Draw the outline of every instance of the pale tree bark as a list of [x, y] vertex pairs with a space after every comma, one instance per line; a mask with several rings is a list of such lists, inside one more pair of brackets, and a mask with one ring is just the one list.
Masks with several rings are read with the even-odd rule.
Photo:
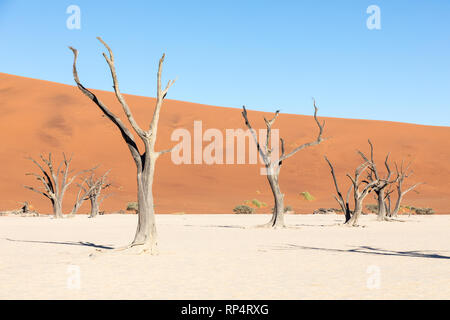
[[[364, 200], [371, 191], [373, 187], [376, 183], [376, 181], [371, 182], [365, 181], [360, 181], [361, 176], [364, 171], [367, 170], [370, 165], [370, 162], [366, 162], [357, 167], [355, 171], [354, 176], [347, 174], [347, 176], [350, 180], [351, 184], [347, 192], [346, 200], [344, 201], [342, 194], [340, 191], [335, 174], [333, 166], [326, 156], [325, 158], [330, 167], [333, 179], [337, 194], [338, 194], [335, 198], [340, 205], [345, 214], [345, 220], [344, 225], [349, 226], [357, 226], [359, 218], [362, 213]], [[354, 210], [350, 210], [349, 200], [350, 194], [353, 189]]]
[[78, 76], [77, 67], [78, 50], [70, 47], [74, 55], [73, 72], [74, 79], [81, 92], [94, 102], [107, 118], [112, 121], [119, 130], [134, 160], [137, 169], [138, 205], [139, 209], [138, 216], [138, 222], [134, 240], [124, 249], [137, 248], [139, 253], [156, 253], [157, 245], [157, 235], [155, 219], [153, 192], [153, 184], [155, 165], [158, 158], [163, 154], [172, 150], [159, 151], [155, 151], [155, 146], [160, 112], [165, 98], [170, 87], [174, 84], [175, 80], [169, 81], [164, 90], [161, 84], [161, 78], [164, 59], [164, 54], [160, 60], [157, 75], [157, 91], [156, 104], [151, 122], [148, 130], [144, 130], [136, 121], [125, 99], [122, 95], [120, 91], [115, 68], [113, 52], [110, 48], [100, 37], [96, 38], [104, 45], [107, 50], [109, 55], [102, 53], [110, 69], [113, 82], [113, 86], [117, 100], [119, 101], [126, 116], [133, 130], [142, 141], [145, 149], [141, 152], [136, 143], [133, 134], [121, 120], [114, 114], [109, 109], [94, 93], [81, 84]]
[[358, 150], [358, 152], [364, 160], [370, 163], [369, 170], [367, 177], [368, 181], [377, 183], [372, 187], [376, 197], [378, 205], [377, 221], [385, 221], [387, 218], [387, 213], [386, 209], [385, 200], [386, 195], [385, 191], [388, 186], [396, 182], [396, 179], [390, 180], [392, 173], [389, 164], [389, 158], [390, 154], [388, 153], [385, 160], [384, 164], [386, 168], [387, 172], [385, 178], [381, 178], [374, 160], [374, 153], [372, 141], [368, 140], [370, 148], [370, 161], [365, 154]]
[[70, 215], [73, 216], [77, 213], [79, 209], [87, 198], [88, 194], [90, 191], [91, 190], [87, 190], [84, 185], [85, 185], [87, 178], [85, 178], [82, 183], [78, 184], [79, 189], [72, 211]]
[[85, 177], [82, 182], [78, 184], [79, 189], [75, 203], [71, 213], [71, 215], [75, 215], [84, 202], [84, 201], [89, 200], [91, 205], [90, 213], [89, 217], [92, 218], [96, 217], [99, 213], [99, 209], [100, 205], [106, 197], [110, 196], [110, 194], [102, 194], [102, 191], [110, 187], [112, 185], [107, 182], [107, 178], [109, 171], [100, 177], [95, 176], [95, 168], [90, 170], [89, 176]]
[[408, 164], [405, 169], [404, 167], [403, 160], [399, 168], [397, 164], [395, 164], [397, 176], [397, 182], [396, 186], [397, 194], [397, 198], [396, 203], [394, 209], [391, 213], [390, 215], [393, 217], [397, 217], [400, 209], [403, 198], [407, 193], [413, 190], [420, 185], [424, 183], [421, 183], [423, 182], [417, 183], [404, 190], [403, 187], [404, 180], [410, 177], [413, 173], [410, 169], [409, 170], [411, 164]]
[[386, 209], [386, 215], [389, 217], [393, 216], [392, 215], [392, 205], [391, 194], [392, 194], [394, 190], [390, 189], [389, 188], [386, 192], [384, 199], [384, 205]]
[[51, 153], [50, 152], [47, 159], [43, 155], [39, 155], [44, 165], [42, 165], [37, 161], [30, 157], [28, 159], [34, 163], [40, 170], [42, 174], [28, 173], [25, 175], [33, 176], [42, 183], [44, 189], [39, 189], [29, 186], [25, 186], [25, 188], [42, 195], [50, 200], [52, 204], [53, 213], [56, 218], [62, 218], [64, 215], [62, 209], [64, 196], [69, 186], [72, 184], [76, 177], [86, 171], [86, 170], [80, 172], [70, 177], [68, 176], [71, 174], [70, 167], [72, 156], [68, 159], [63, 152], [63, 159], [55, 169]]
[[261, 147], [257, 136], [249, 121], [247, 111], [244, 105], [242, 114], [246, 125], [250, 131], [253, 137], [265, 166], [267, 178], [274, 198], [274, 209], [270, 222], [259, 227], [270, 228], [285, 228], [284, 215], [284, 195], [281, 191], [279, 184], [279, 177], [280, 171], [283, 161], [291, 157], [301, 150], [321, 143], [324, 139], [322, 136], [325, 123], [326, 122], [320, 123], [317, 116], [318, 109], [314, 100], [314, 118], [319, 130], [318, 136], [316, 140], [300, 145], [287, 154], [285, 152], [285, 144], [283, 139], [280, 139], [281, 147], [281, 153], [280, 157], [275, 159], [273, 156], [273, 148], [270, 144], [270, 140], [272, 127], [280, 112], [276, 110], [274, 117], [270, 120], [264, 119], [267, 130], [267, 135], [264, 147]]
[[99, 177], [96, 177], [94, 171], [91, 175], [87, 180], [86, 184], [91, 191], [87, 196], [90, 201], [90, 213], [89, 217], [94, 218], [99, 215], [100, 206], [105, 199], [111, 195], [111, 193], [107, 194], [104, 194], [103, 191], [111, 187], [111, 183], [108, 181], [108, 177], [109, 171]]

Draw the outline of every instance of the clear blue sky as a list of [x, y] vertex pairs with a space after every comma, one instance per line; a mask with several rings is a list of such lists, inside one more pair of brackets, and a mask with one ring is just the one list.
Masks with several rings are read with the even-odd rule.
[[[450, 126], [450, 0], [374, 0], [258, 1], [210, 0], [157, 1], [53, 0], [0, 0], [0, 72], [72, 84], [71, 71], [72, 55], [66, 46], [73, 45], [80, 50], [79, 70], [81, 79], [89, 87], [112, 91], [111, 81], [107, 66], [101, 55], [103, 49], [94, 37], [101, 36], [114, 50], [122, 92], [147, 96], [155, 96], [155, 77], [157, 61], [164, 51], [167, 55], [164, 75], [166, 80], [178, 76], [178, 81], [167, 98], [228, 107], [239, 107], [245, 104], [250, 109], [269, 111], [280, 109], [286, 113], [312, 114], [311, 97], [317, 98], [323, 116], [397, 121]], [[70, 30], [66, 27], [67, 7], [74, 4], [81, 8], [81, 30]], [[366, 27], [367, 7], [374, 4], [381, 8], [381, 30], [370, 30]]]

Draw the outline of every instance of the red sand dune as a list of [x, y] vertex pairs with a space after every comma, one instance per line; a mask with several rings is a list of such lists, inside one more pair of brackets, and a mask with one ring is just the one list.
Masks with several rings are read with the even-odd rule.
[[[2, 167], [0, 183], [0, 210], [19, 208], [18, 202], [28, 200], [41, 212], [51, 212], [49, 201], [30, 191], [23, 189], [23, 185], [39, 186], [38, 182], [24, 173], [37, 170], [25, 156], [38, 157], [40, 153], [52, 152], [59, 161], [62, 152], [74, 153], [73, 168], [78, 170], [101, 164], [101, 170], [111, 169], [111, 177], [116, 187], [113, 196], [105, 200], [103, 209], [109, 212], [124, 209], [127, 203], [135, 200], [135, 165], [117, 129], [105, 118], [97, 107], [72, 86], [4, 74], [0, 74], [0, 137], [2, 145], [0, 153], [0, 163]], [[321, 145], [302, 151], [285, 162], [281, 172], [280, 183], [286, 198], [286, 204], [290, 205], [299, 213], [311, 213], [313, 209], [321, 207], [338, 207], [333, 198], [334, 190], [329, 170], [322, 156], [327, 155], [334, 164], [339, 180], [348, 185], [345, 173], [352, 172], [361, 161], [355, 150], [368, 150], [367, 139], [371, 139], [375, 146], [375, 155], [381, 169], [387, 152], [391, 152], [391, 161], [413, 161], [414, 174], [406, 184], [422, 181], [426, 183], [407, 195], [403, 203], [423, 207], [432, 207], [439, 213], [450, 213], [450, 174], [449, 170], [450, 148], [450, 128], [378, 121], [323, 118], [327, 121], [325, 136], [330, 138]], [[231, 213], [234, 206], [255, 198], [268, 204], [269, 208], [258, 210], [266, 213], [272, 206], [271, 194], [265, 177], [259, 174], [261, 165], [174, 165], [168, 153], [158, 161], [154, 192], [157, 213]], [[230, 129], [245, 128], [239, 109], [216, 107], [178, 101], [167, 100], [162, 110], [157, 145], [159, 149], [167, 149], [176, 143], [169, 140], [172, 131], [177, 128], [185, 128], [192, 131], [195, 120], [203, 120], [203, 131], [209, 128]], [[281, 114], [276, 124], [281, 136], [285, 138], [288, 151], [295, 145], [312, 140], [316, 137], [317, 130], [311, 116]], [[154, 98], [127, 96], [128, 102], [140, 124], [147, 127], [153, 111]], [[98, 92], [99, 97], [117, 114], [123, 118], [123, 113], [112, 92]], [[249, 111], [249, 116], [255, 128], [264, 128], [262, 116], [266, 113]], [[66, 212], [72, 208], [74, 188], [65, 200], [64, 207]], [[315, 197], [315, 201], [306, 201], [299, 195], [306, 190]], [[365, 203], [375, 203], [370, 194]], [[85, 213], [88, 209], [86, 202], [81, 210]]]

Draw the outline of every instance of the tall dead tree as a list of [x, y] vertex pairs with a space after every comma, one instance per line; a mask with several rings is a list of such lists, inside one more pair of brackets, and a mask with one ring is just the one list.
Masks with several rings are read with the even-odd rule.
[[157, 244], [157, 235], [154, 212], [153, 185], [155, 166], [157, 159], [163, 154], [172, 150], [159, 151], [155, 151], [155, 147], [160, 111], [166, 96], [170, 87], [174, 84], [175, 80], [170, 80], [164, 89], [161, 84], [161, 76], [165, 55], [160, 59], [157, 75], [157, 91], [156, 104], [151, 122], [148, 130], [143, 129], [136, 121], [124, 97], [119, 90], [119, 83], [117, 79], [113, 53], [109, 46], [99, 37], [97, 39], [104, 45], [110, 55], [102, 53], [109, 67], [113, 82], [113, 86], [115, 93], [117, 99], [121, 105], [129, 123], [138, 137], [142, 140], [144, 147], [143, 152], [139, 149], [132, 133], [122, 121], [114, 114], [109, 109], [95, 94], [84, 86], [80, 81], [78, 76], [77, 67], [78, 50], [70, 47], [74, 55], [73, 68], [73, 76], [76, 83], [81, 92], [89, 98], [119, 130], [134, 160], [137, 170], [138, 205], [139, 209], [137, 229], [133, 242], [124, 249], [137, 247], [140, 252], [156, 253]]
[[405, 190], [403, 190], [403, 186], [404, 180], [408, 178], [413, 174], [412, 170], [409, 169], [411, 164], [408, 164], [404, 169], [404, 164], [402, 160], [400, 167], [400, 169], [396, 163], [395, 164], [397, 177], [396, 181], [397, 199], [394, 209], [390, 214], [391, 217], [397, 217], [398, 213], [400, 209], [403, 198], [407, 193], [413, 190], [418, 186], [424, 183], [422, 183], [422, 182], [414, 184]]
[[55, 169], [54, 165], [51, 152], [46, 159], [42, 154], [40, 158], [44, 164], [44, 166], [32, 158], [30, 157], [27, 158], [35, 164], [40, 170], [42, 174], [31, 173], [27, 173], [28, 176], [34, 176], [37, 180], [41, 182], [44, 188], [40, 190], [30, 186], [25, 186], [25, 188], [35, 192], [47, 198], [51, 201], [55, 218], [62, 218], [63, 216], [62, 208], [64, 196], [68, 188], [73, 182], [77, 176], [86, 171], [82, 171], [70, 177], [70, 166], [72, 159], [72, 155], [69, 159], [63, 152], [63, 159]]
[[318, 138], [315, 141], [306, 143], [299, 146], [294, 149], [289, 153], [285, 154], [285, 144], [283, 139], [280, 139], [281, 145], [281, 154], [279, 158], [273, 158], [273, 149], [269, 141], [270, 139], [272, 127], [280, 112], [276, 110], [274, 117], [270, 120], [264, 119], [267, 130], [267, 135], [264, 148], [260, 146], [258, 138], [248, 119], [248, 113], [244, 105], [242, 114], [246, 125], [250, 131], [253, 137], [265, 166], [267, 178], [274, 197], [275, 204], [271, 220], [266, 224], [265, 224], [260, 227], [273, 228], [285, 227], [284, 218], [284, 194], [282, 194], [279, 184], [279, 174], [283, 161], [291, 157], [299, 151], [308, 147], [320, 144], [324, 140], [322, 136], [325, 123], [326, 122], [320, 123], [317, 116], [318, 109], [314, 100], [314, 118], [319, 130]]
[[370, 163], [369, 170], [367, 177], [368, 181], [376, 183], [372, 187], [377, 199], [378, 205], [378, 215], [377, 217], [378, 221], [382, 221], [386, 220], [387, 213], [385, 201], [386, 195], [385, 191], [387, 187], [391, 184], [396, 182], [396, 179], [391, 181], [392, 172], [388, 163], [389, 159], [389, 152], [387, 156], [386, 156], [384, 164], [387, 171], [386, 175], [383, 179], [379, 174], [374, 158], [374, 153], [372, 141], [368, 140], [370, 148], [370, 161], [362, 151], [357, 151], [366, 162]]
[[[364, 163], [357, 167], [353, 176], [347, 173], [347, 177], [351, 180], [351, 184], [347, 192], [346, 199], [344, 200], [337, 181], [333, 166], [326, 156], [325, 159], [330, 167], [333, 179], [337, 194], [335, 198], [341, 207], [345, 215], [345, 221], [344, 225], [351, 226], [357, 226], [359, 218], [362, 213], [364, 200], [367, 196], [372, 190], [372, 188], [376, 185], [377, 181], [370, 182], [365, 180], [360, 180], [362, 174], [368, 169], [371, 164], [370, 161]], [[350, 209], [349, 200], [350, 194], [353, 189], [353, 194], [354, 206], [353, 210]]]

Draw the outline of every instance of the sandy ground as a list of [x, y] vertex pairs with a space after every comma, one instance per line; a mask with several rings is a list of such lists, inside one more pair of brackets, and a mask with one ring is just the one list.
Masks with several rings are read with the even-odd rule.
[[114, 247], [127, 244], [134, 234], [137, 217], [129, 215], [107, 215], [92, 220], [83, 215], [70, 219], [0, 217], [0, 299], [435, 299], [450, 299], [450, 243], [449, 238], [450, 216], [403, 217], [404, 222], [376, 222], [374, 215], [362, 217], [363, 228], [348, 228], [337, 225], [342, 221], [342, 216], [330, 215], [325, 216], [293, 215], [286, 217], [291, 228], [284, 230], [269, 230], [246, 228], [267, 221], [268, 215], [158, 215], [160, 255], [156, 256], [107, 253], [91, 257], [96, 247]]

